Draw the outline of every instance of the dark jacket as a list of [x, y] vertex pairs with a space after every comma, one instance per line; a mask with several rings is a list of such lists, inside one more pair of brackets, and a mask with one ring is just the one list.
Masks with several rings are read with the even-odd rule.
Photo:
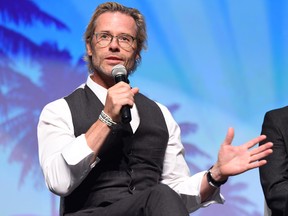
[[266, 158], [268, 163], [265, 165], [259, 168], [260, 172], [260, 179], [263, 190], [267, 204], [271, 210], [273, 216], [288, 216], [288, 106], [282, 108], [270, 111], [266, 113], [264, 119], [261, 133], [267, 136], [267, 139], [260, 143], [260, 145], [269, 141], [274, 143], [273, 149], [273, 153]]

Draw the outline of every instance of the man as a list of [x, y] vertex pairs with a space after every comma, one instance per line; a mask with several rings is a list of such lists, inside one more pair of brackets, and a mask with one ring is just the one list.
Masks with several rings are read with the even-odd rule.
[[[255, 145], [266, 138], [263, 134], [241, 146], [235, 147], [231, 145], [234, 131], [230, 128], [218, 154], [218, 160], [210, 170], [190, 176], [188, 167], [184, 159], [184, 150], [180, 140], [180, 130], [167, 108], [162, 105], [151, 100], [139, 93], [139, 89], [131, 86], [125, 82], [120, 82], [116, 84], [111, 72], [116, 65], [124, 65], [130, 75], [135, 70], [141, 59], [141, 51], [145, 46], [147, 36], [144, 18], [138, 10], [109, 2], [98, 6], [92, 17], [84, 35], [86, 44], [86, 58], [90, 72], [87, 82], [70, 95], [49, 104], [43, 109], [39, 122], [38, 131], [40, 163], [48, 186], [51, 191], [61, 196], [61, 215], [72, 215], [143, 216], [184, 216], [203, 206], [213, 203], [223, 203], [223, 199], [220, 193], [220, 186], [226, 182], [229, 177], [263, 165], [267, 162], [261, 159], [271, 153], [272, 142], [249, 151]], [[121, 122], [121, 108], [128, 105], [131, 109], [132, 121], [126, 124]]]
[[[267, 140], [274, 143], [273, 154], [267, 157], [268, 164], [264, 166], [259, 169], [260, 173], [260, 179], [266, 202], [271, 211], [271, 216], [284, 216], [288, 215], [288, 149], [288, 106], [273, 110], [266, 113], [264, 119], [262, 127], [262, 134], [267, 134]], [[265, 143], [261, 141], [260, 146]]]

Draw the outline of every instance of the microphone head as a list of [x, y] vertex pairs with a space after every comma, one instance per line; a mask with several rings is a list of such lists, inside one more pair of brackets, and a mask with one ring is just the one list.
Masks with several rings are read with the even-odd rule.
[[115, 65], [112, 69], [112, 73], [113, 77], [115, 77], [119, 75], [125, 75], [125, 76], [127, 75], [127, 71], [125, 67], [123, 65], [119, 64], [117, 65]]

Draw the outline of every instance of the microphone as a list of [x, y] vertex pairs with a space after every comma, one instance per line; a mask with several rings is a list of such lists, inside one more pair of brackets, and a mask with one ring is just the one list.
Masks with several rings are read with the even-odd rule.
[[[121, 81], [128, 83], [127, 74], [126, 68], [123, 65], [119, 64], [112, 68], [112, 74], [115, 80], [115, 83], [117, 83]], [[131, 113], [129, 105], [123, 105], [121, 109], [121, 122], [125, 124], [130, 122], [131, 120]]]

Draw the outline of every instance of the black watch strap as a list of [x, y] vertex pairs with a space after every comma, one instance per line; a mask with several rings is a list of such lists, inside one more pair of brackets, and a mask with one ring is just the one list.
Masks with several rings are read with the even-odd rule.
[[222, 185], [226, 183], [228, 179], [227, 179], [223, 181], [217, 181], [214, 179], [213, 178], [210, 169], [211, 171], [211, 167], [207, 172], [207, 180], [209, 184], [213, 187], [218, 188]]

